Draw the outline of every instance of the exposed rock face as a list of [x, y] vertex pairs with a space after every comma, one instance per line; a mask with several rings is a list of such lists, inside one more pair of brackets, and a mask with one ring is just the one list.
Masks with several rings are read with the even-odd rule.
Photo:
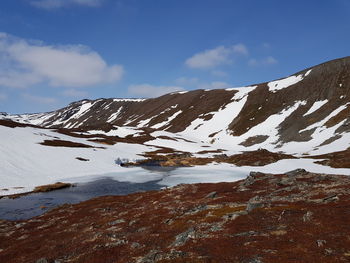
[[311, 262], [350, 262], [350, 227], [348, 223], [350, 215], [350, 178], [345, 176], [314, 174], [300, 169], [284, 174], [277, 175], [258, 173], [253, 173], [245, 180], [233, 183], [183, 185], [160, 191], [133, 194], [126, 196], [110, 196], [97, 198], [75, 205], [65, 205], [39, 217], [20, 222], [0, 222], [0, 262], [167, 262]]

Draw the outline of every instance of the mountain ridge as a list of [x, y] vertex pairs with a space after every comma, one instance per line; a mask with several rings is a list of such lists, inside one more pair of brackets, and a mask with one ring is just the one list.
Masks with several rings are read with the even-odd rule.
[[[255, 148], [264, 148], [268, 145], [276, 144], [275, 150], [279, 148], [284, 152], [293, 153], [288, 149], [283, 149], [283, 145], [312, 141], [316, 135], [325, 139], [307, 150], [310, 151], [323, 144], [331, 143], [350, 133], [350, 119], [348, 114], [350, 110], [350, 57], [345, 57], [320, 64], [298, 72], [285, 78], [245, 87], [213, 90], [199, 90], [176, 92], [166, 94], [157, 98], [143, 99], [111, 99], [81, 100], [70, 104], [64, 108], [47, 113], [16, 115], [7, 115], [3, 117], [14, 121], [36, 125], [47, 128], [78, 128], [85, 131], [94, 130], [109, 131], [119, 127], [131, 127], [135, 129], [147, 129], [151, 132], [162, 131], [184, 135], [189, 138], [194, 138], [214, 144], [219, 141], [237, 141], [237, 145], [260, 146]], [[328, 130], [328, 134], [324, 136], [324, 127]]]
[[[285, 78], [252, 86], [217, 90], [198, 90], [166, 94], [158, 98], [148, 99], [113, 99], [83, 100], [73, 103], [62, 109], [48, 113], [20, 115], [0, 115], [0, 164], [3, 174], [0, 195], [15, 194], [32, 190], [34, 187], [83, 176], [95, 176], [101, 174], [114, 174], [120, 180], [124, 180], [125, 169], [115, 164], [118, 158], [133, 161], [148, 158], [162, 160], [168, 165], [178, 164], [184, 166], [207, 164], [203, 169], [207, 170], [214, 169], [219, 174], [226, 173], [244, 175], [251, 171], [258, 171], [272, 173], [281, 173], [297, 168], [303, 168], [311, 172], [334, 174], [350, 174], [348, 158], [350, 152], [350, 58], [348, 57], [304, 70]], [[193, 182], [232, 180], [231, 176], [214, 178], [210, 175], [204, 179], [192, 178]], [[187, 177], [178, 182], [189, 182]], [[250, 160], [244, 163], [239, 159]]]

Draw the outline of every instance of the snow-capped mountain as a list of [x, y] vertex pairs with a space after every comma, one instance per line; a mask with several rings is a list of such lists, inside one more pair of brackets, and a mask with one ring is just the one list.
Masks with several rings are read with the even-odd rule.
[[289, 153], [322, 153], [345, 149], [349, 146], [350, 138], [349, 132], [350, 128], [350, 56], [328, 62], [302, 71], [288, 77], [274, 81], [250, 86], [223, 90], [199, 90], [173, 93], [152, 99], [110, 99], [84, 100], [75, 102], [64, 108], [50, 113], [4, 116], [15, 121], [36, 125], [48, 128], [78, 128], [85, 131], [94, 130], [103, 130], [115, 135], [128, 133], [135, 134], [137, 130], [146, 129], [149, 134], [173, 137], [182, 137], [191, 141], [208, 143], [219, 148], [241, 151], [262, 148]]
[[[348, 163], [350, 140], [350, 56], [328, 62], [302, 71], [288, 77], [265, 83], [245, 87], [215, 90], [199, 90], [173, 93], [151, 99], [110, 99], [84, 100], [72, 103], [63, 109], [47, 113], [15, 115], [0, 113], [0, 160], [1, 174], [0, 195], [23, 191], [17, 187], [26, 186], [25, 191], [35, 186], [81, 176], [114, 173], [118, 180], [134, 180], [127, 176], [125, 172], [117, 169], [114, 161], [118, 158], [139, 159], [152, 154], [185, 153], [198, 158], [207, 158], [219, 155], [231, 156], [244, 152], [265, 149], [271, 152], [288, 154], [291, 158], [285, 157], [267, 165], [256, 165], [253, 161], [251, 166], [240, 167], [233, 165], [215, 169], [229, 169], [230, 175], [234, 170], [238, 174], [247, 173], [252, 170], [266, 172], [278, 173], [300, 168], [305, 168], [313, 172], [350, 174], [350, 167]], [[322, 163], [309, 157], [324, 154], [318, 159], [328, 159]], [[217, 182], [231, 177], [221, 173], [221, 177], [216, 175]], [[334, 164], [334, 158], [342, 159], [342, 164]]]

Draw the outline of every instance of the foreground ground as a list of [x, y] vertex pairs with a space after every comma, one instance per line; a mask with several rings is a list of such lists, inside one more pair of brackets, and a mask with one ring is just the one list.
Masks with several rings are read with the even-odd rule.
[[345, 176], [313, 174], [302, 170], [296, 170], [289, 173], [277, 175], [252, 173], [246, 180], [230, 183], [183, 185], [160, 191], [140, 193], [124, 196], [110, 196], [97, 198], [75, 205], [66, 205], [31, 220], [16, 222], [0, 221], [0, 262], [33, 262], [37, 263], [54, 262], [177, 262], [234, 262], [245, 263], [290, 262], [350, 262], [350, 256], [350, 178]]

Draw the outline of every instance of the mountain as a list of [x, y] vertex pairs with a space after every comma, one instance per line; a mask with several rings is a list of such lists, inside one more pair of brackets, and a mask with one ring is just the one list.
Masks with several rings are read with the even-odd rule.
[[[350, 56], [321, 64], [299, 72], [288, 77], [269, 82], [238, 88], [215, 90], [198, 90], [173, 93], [152, 99], [110, 99], [84, 100], [72, 103], [65, 108], [52, 112], [39, 114], [9, 115], [3, 117], [19, 122], [32, 124], [48, 128], [77, 128], [84, 131], [95, 130], [103, 130], [107, 132], [123, 127], [129, 127], [134, 134], [136, 130], [146, 130], [149, 135], [156, 131], [165, 131], [167, 136], [174, 137], [179, 136], [192, 141], [209, 143], [221, 149], [241, 151], [265, 148], [274, 151], [281, 151], [292, 154], [310, 154], [326, 153], [346, 149], [349, 145], [350, 117]], [[118, 131], [113, 134], [118, 135]]]
[[[162, 160], [164, 165], [196, 165], [214, 163], [208, 171], [221, 171], [222, 177], [216, 175], [214, 179], [208, 175], [203, 180], [218, 181], [227, 179], [232, 171], [241, 176], [248, 174], [251, 170], [272, 173], [280, 173], [297, 168], [304, 168], [310, 171], [337, 174], [350, 174], [350, 149], [350, 56], [321, 64], [304, 70], [282, 79], [245, 87], [213, 90], [200, 90], [176, 92], [152, 99], [105, 99], [77, 101], [59, 110], [47, 113], [12, 115], [0, 112], [0, 166], [2, 170], [0, 195], [22, 192], [32, 189], [36, 186], [88, 175], [116, 174], [118, 180], [133, 180], [117, 167], [115, 162], [121, 159], [137, 160], [147, 158]], [[177, 183], [187, 181], [181, 177]], [[200, 182], [199, 177], [190, 182]]]

